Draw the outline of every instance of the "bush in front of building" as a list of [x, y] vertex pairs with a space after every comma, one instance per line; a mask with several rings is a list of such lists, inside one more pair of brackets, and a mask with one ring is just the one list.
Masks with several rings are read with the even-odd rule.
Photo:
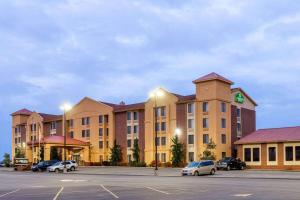
[[3, 163], [5, 167], [10, 167], [10, 154], [6, 153], [5, 153], [3, 157]]
[[175, 167], [179, 167], [183, 164], [184, 160], [184, 144], [179, 142], [179, 139], [177, 135], [175, 135], [172, 139], [171, 151], [172, 153], [172, 166]]
[[109, 150], [111, 150], [110, 165], [114, 166], [118, 166], [118, 165], [122, 160], [122, 153], [121, 146], [116, 143], [116, 139], [114, 142], [114, 146]]
[[148, 165], [144, 162], [139, 162], [131, 161], [130, 163], [129, 161], [129, 166], [134, 167], [145, 167]]
[[[149, 165], [149, 167], [155, 167], [155, 163], [156, 163], [154, 159]], [[162, 167], [162, 163], [159, 161], [157, 161], [157, 163], [158, 167]]]

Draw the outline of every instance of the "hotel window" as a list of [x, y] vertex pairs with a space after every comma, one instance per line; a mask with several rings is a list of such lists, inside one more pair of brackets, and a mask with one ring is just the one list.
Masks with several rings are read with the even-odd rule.
[[131, 139], [127, 140], [127, 147], [130, 148], [131, 148]]
[[188, 127], [189, 129], [193, 129], [194, 127], [194, 119], [188, 119]]
[[68, 120], [68, 127], [72, 128], [74, 124], [74, 123], [73, 119], [69, 119], [71, 120]]
[[36, 124], [32, 124], [31, 127], [31, 131], [36, 131]]
[[244, 151], [244, 158], [246, 162], [251, 162], [251, 148], [245, 148]]
[[99, 136], [102, 137], [103, 135], [103, 128], [99, 128]]
[[90, 130], [82, 130], [82, 137], [90, 137]]
[[138, 112], [133, 112], [134, 120], [138, 120]]
[[276, 161], [276, 147], [269, 147], [268, 150], [268, 161], [272, 161], [270, 162], [275, 161]]
[[160, 131], [160, 125], [157, 121], [155, 124], [155, 129], [156, 131]]
[[221, 112], [226, 112], [226, 103], [225, 102], [221, 102]]
[[226, 144], [226, 135], [225, 134], [221, 134], [221, 140], [222, 144]]
[[160, 161], [160, 154], [158, 152], [156, 155], [158, 161]]
[[253, 152], [253, 162], [259, 162], [260, 160], [260, 148], [254, 148], [251, 150], [253, 150], [252, 154]]
[[166, 122], [161, 122], [161, 131], [165, 131], [166, 129]]
[[35, 137], [34, 135], [34, 141], [38, 140], [37, 139], [36, 135]]
[[70, 138], [74, 138], [74, 132], [72, 130], [69, 134]]
[[165, 107], [161, 107], [160, 110], [161, 108], [161, 113], [160, 113], [163, 118], [165, 115]]
[[202, 111], [204, 112], [208, 112], [208, 102], [203, 102], [202, 107]]
[[161, 137], [161, 145], [164, 146], [166, 145], [166, 137]]
[[134, 133], [138, 133], [138, 126], [136, 125], [134, 125], [134, 130], [133, 131]]
[[160, 116], [160, 108], [156, 108], [155, 111], [155, 116], [158, 117]]
[[295, 149], [295, 155], [296, 153], [295, 157], [296, 155], [296, 161], [300, 161], [300, 146], [296, 146]]
[[127, 120], [131, 120], [131, 112], [127, 112]]
[[131, 134], [131, 126], [127, 126], [127, 134]]
[[109, 134], [109, 128], [106, 128], [106, 135], [108, 138]]
[[237, 117], [240, 117], [241, 115], [241, 109], [237, 108]]
[[100, 115], [99, 118], [99, 123], [102, 124], [103, 122], [103, 117], [104, 119], [103, 115]]
[[85, 117], [83, 118], [82, 119], [82, 125], [89, 125], [90, 123], [90, 118], [89, 117]]
[[285, 154], [286, 156], [285, 157], [286, 161], [293, 161], [293, 147], [292, 146], [288, 146], [286, 147], [285, 148]]
[[221, 128], [226, 128], [226, 120], [227, 119], [223, 118], [221, 120]]
[[207, 134], [203, 134], [203, 144], [208, 144], [209, 142], [209, 135]]
[[105, 123], [109, 123], [109, 116], [108, 115], [104, 115]]
[[99, 148], [102, 149], [103, 149], [103, 141], [99, 141]]
[[208, 118], [203, 118], [203, 128], [208, 128], [209, 126]]
[[110, 142], [106, 141], [106, 148], [109, 148], [109, 143]]
[[51, 122], [50, 125], [50, 130], [52, 130], [56, 129], [56, 122]]
[[238, 121], [237, 126], [237, 131], [240, 132], [241, 130], [241, 125]]
[[194, 135], [188, 135], [188, 144], [194, 144]]
[[158, 137], [156, 137], [156, 146], [160, 146], [160, 138]]
[[188, 158], [190, 162], [193, 162], [194, 160], [194, 152], [189, 152], [188, 154]]
[[165, 163], [166, 161], [166, 153], [161, 153], [161, 162]]
[[189, 103], [188, 106], [188, 112], [189, 114], [193, 114], [194, 112], [194, 103]]
[[226, 156], [226, 152], [222, 152], [222, 158], [225, 158]]
[[19, 143], [18, 142], [18, 139], [16, 137], [15, 139], [15, 144]]

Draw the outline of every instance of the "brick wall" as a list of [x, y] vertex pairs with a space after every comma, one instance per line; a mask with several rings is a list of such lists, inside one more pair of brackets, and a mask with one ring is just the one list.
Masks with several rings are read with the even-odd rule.
[[139, 113], [139, 140], [140, 156], [140, 160], [142, 161], [146, 160], [144, 158], [145, 140], [145, 114], [144, 110], [140, 110]]
[[115, 136], [117, 144], [118, 144], [121, 146], [122, 152], [122, 158], [123, 162], [126, 162], [127, 160], [127, 123], [126, 112], [121, 112], [119, 113], [115, 113]]

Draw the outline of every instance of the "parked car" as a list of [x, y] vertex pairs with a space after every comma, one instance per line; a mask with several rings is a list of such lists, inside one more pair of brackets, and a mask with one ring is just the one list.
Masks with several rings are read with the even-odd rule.
[[72, 161], [66, 161], [58, 162], [54, 164], [53, 165], [48, 167], [47, 170], [50, 172], [58, 172], [63, 171], [65, 164], [66, 166], [67, 171], [75, 171], [78, 166], [78, 165], [75, 161], [71, 160]]
[[5, 165], [1, 160], [0, 163], [0, 167], [5, 167]]
[[60, 161], [58, 160], [50, 160], [48, 161], [42, 161], [37, 164], [38, 165], [33, 165], [31, 169], [31, 170], [35, 172], [36, 171], [43, 171], [47, 170], [48, 167]]
[[196, 176], [204, 174], [209, 174], [214, 175], [216, 171], [216, 167], [214, 161], [210, 160], [204, 160], [206, 161], [193, 162], [189, 163], [186, 167], [182, 169], [182, 173], [181, 171], [182, 176], [187, 175], [191, 175]]
[[229, 171], [230, 170], [235, 169], [244, 170], [246, 167], [246, 163], [241, 161], [241, 160], [237, 158], [238, 159], [230, 157], [226, 157], [217, 162], [217, 169], [225, 169]]

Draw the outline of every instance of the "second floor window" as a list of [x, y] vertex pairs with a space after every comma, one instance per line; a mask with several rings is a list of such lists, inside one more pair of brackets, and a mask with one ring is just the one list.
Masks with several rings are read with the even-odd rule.
[[221, 134], [221, 140], [222, 144], [226, 144], [226, 135], [225, 134]]
[[70, 137], [70, 138], [74, 138], [74, 132], [72, 131], [69, 133]]
[[155, 124], [155, 129], [156, 131], [160, 131], [160, 125], [157, 121]]
[[225, 102], [221, 102], [221, 112], [226, 112], [226, 103]]
[[194, 144], [194, 135], [188, 135], [188, 144]]
[[99, 136], [102, 137], [103, 135], [103, 128], [99, 128]]
[[82, 135], [83, 139], [85, 137], [90, 137], [90, 130], [89, 129], [87, 130], [82, 130]]
[[204, 144], [208, 144], [209, 142], [209, 135], [207, 134], [203, 134], [203, 142]]
[[208, 118], [203, 118], [203, 128], [209, 128], [209, 125]]
[[134, 125], [134, 132], [133, 130], [134, 133], [138, 133], [138, 126], [136, 125]]
[[83, 118], [82, 119], [82, 125], [89, 125], [90, 123], [90, 118], [89, 117], [85, 117]]
[[221, 128], [226, 128], [226, 120], [227, 119], [223, 118], [221, 120]]
[[208, 112], [208, 102], [203, 102], [202, 107], [202, 111], [204, 112]]
[[194, 119], [188, 119], [188, 127], [189, 129], [193, 129], [194, 127]]
[[161, 131], [165, 131], [166, 129], [166, 122], [161, 122]]
[[161, 137], [161, 145], [164, 146], [166, 145], [166, 137]]

